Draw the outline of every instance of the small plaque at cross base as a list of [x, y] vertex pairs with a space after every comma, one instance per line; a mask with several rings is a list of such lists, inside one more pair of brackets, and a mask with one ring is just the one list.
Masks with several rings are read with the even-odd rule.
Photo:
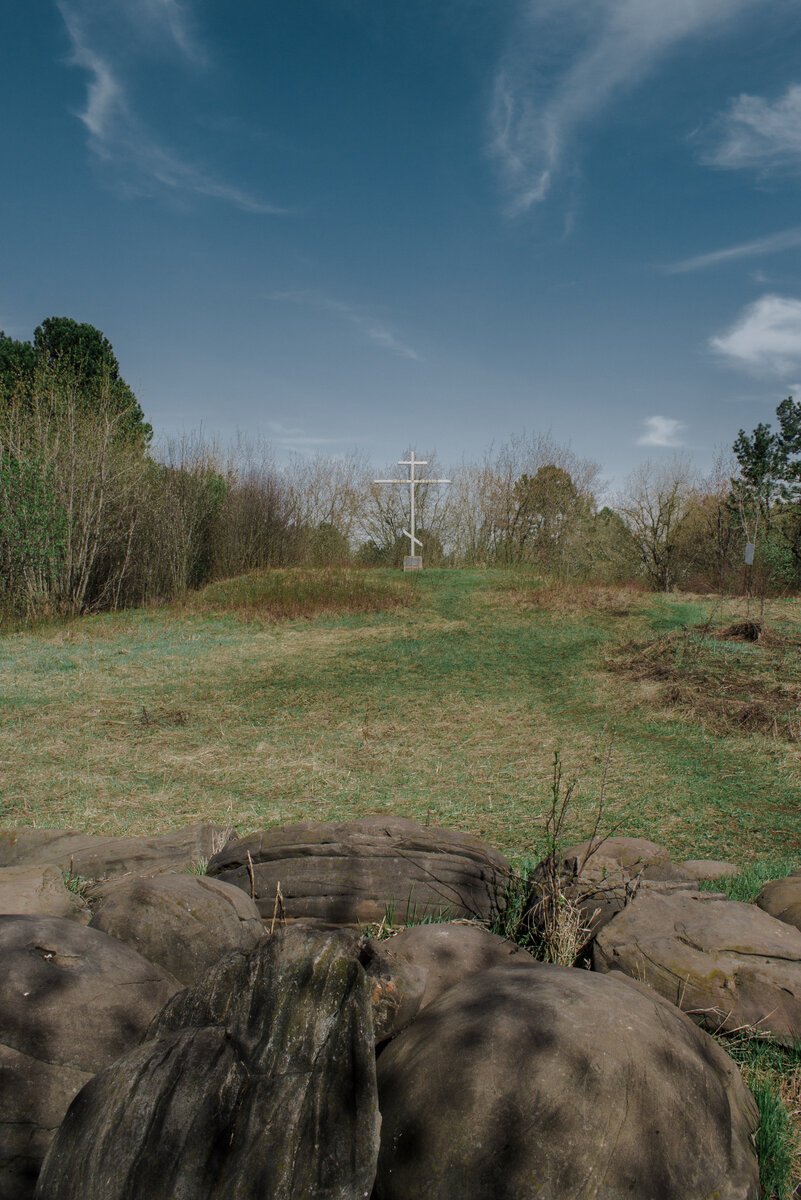
[[404, 558], [403, 570], [405, 571], [422, 569], [422, 556], [416, 555], [406, 555]]

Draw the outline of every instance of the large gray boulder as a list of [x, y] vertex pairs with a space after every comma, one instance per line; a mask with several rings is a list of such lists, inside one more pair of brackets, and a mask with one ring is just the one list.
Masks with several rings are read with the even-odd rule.
[[442, 994], [384, 1049], [377, 1063], [382, 1126], [375, 1200], [514, 1200], [757, 1200], [758, 1169], [751, 1138], [758, 1121], [756, 1108], [734, 1064], [718, 1045], [675, 1008], [624, 978], [536, 963], [532, 970], [504, 966], [475, 974]]
[[801, 932], [801, 872], [797, 872], [789, 876], [771, 881], [764, 885], [756, 899], [756, 903], [761, 909], [777, 919], [793, 926]]
[[160, 969], [126, 946], [71, 919], [27, 916], [0, 916], [0, 1199], [23, 1200], [32, 1195], [42, 1158], [71, 1101], [89, 1078], [134, 1045], [177, 987]]
[[[413, 926], [384, 941], [367, 939], [363, 956], [374, 994], [374, 1021], [377, 1041], [393, 1036], [413, 1019], [420, 1010], [438, 998], [442, 993], [472, 974], [503, 965], [533, 966], [535, 961], [529, 953], [518, 945], [475, 925], [463, 923], [439, 923]], [[383, 1003], [375, 1005], [379, 996]]]
[[[562, 896], [579, 911], [581, 930], [577, 950], [586, 955], [588, 946], [611, 921], [637, 898], [647, 895], [662, 897], [677, 895], [689, 897], [701, 902], [714, 899], [727, 899], [724, 893], [700, 891], [695, 883], [681, 880], [652, 880], [640, 878], [621, 884], [614, 879], [594, 881], [579, 880], [562, 888]], [[529, 924], [534, 935], [542, 933], [542, 910], [539, 906], [543, 896], [535, 886], [532, 892]]]
[[33, 865], [56, 865], [62, 872], [93, 879], [102, 879], [119, 874], [152, 875], [164, 872], [189, 870], [192, 864], [209, 858], [226, 844], [232, 834], [228, 827], [205, 824], [173, 830], [160, 836], [124, 837], [94, 835], [72, 830], [17, 828], [0, 830], [0, 866]]
[[189, 986], [208, 968], [233, 950], [251, 950], [264, 934], [264, 927], [254, 903], [242, 890], [205, 876], [171, 874], [148, 878], [124, 879], [105, 883], [95, 890], [95, 910], [90, 925], [131, 946], [147, 959], [157, 964], [182, 984]]
[[349, 823], [303, 823], [260, 831], [230, 844], [209, 862], [208, 873], [253, 894], [262, 917], [273, 918], [279, 882], [286, 918], [355, 925], [381, 921], [390, 911], [395, 921], [403, 924], [430, 914], [491, 919], [505, 907], [510, 865], [500, 853], [474, 837], [453, 830], [422, 826], [409, 820], [392, 817], [371, 817]]
[[775, 919], [754, 905], [725, 900], [704, 901], [684, 895], [661, 896], [647, 893], [640, 895], [599, 933], [593, 948], [593, 968], [599, 972], [619, 971], [646, 983], [711, 1031], [728, 1031], [748, 1026], [787, 1042], [801, 1035], [801, 932]]
[[53, 1143], [41, 1175], [37, 1196], [42, 1200], [201, 1200], [364, 1200], [372, 1188], [378, 1149], [379, 1125], [369, 990], [353, 936], [294, 926], [265, 939], [251, 953], [235, 952], [216, 965], [193, 987], [175, 996], [152, 1024], [147, 1041], [89, 1082], [74, 1102]]
[[37, 915], [69, 918], [88, 923], [91, 914], [87, 905], [82, 898], [65, 886], [64, 877], [58, 867], [52, 865], [0, 867], [0, 915]]

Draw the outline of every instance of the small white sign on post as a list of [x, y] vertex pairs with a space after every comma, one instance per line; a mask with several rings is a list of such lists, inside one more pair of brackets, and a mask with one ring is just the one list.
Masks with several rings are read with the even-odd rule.
[[755, 544], [751, 542], [746, 542], [744, 557], [745, 564], [749, 566], [753, 565], [755, 550]]
[[405, 556], [404, 565], [404, 570], [417, 569], [422, 569], [422, 559], [421, 555], [416, 554], [415, 547], [422, 549], [422, 542], [416, 537], [415, 530], [415, 486], [421, 483], [432, 484], [449, 484], [451, 479], [438, 479], [420, 478], [415, 476], [415, 467], [419, 465], [428, 465], [428, 460], [417, 460], [412, 449], [410, 460], [399, 460], [398, 465], [408, 465], [410, 469], [408, 479], [376, 479], [374, 483], [385, 484], [401, 484], [408, 485], [410, 489], [410, 528], [402, 531], [410, 540], [409, 555]]

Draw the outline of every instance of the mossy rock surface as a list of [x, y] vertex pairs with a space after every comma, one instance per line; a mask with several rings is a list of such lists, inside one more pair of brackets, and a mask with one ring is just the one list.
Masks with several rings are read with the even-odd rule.
[[203, 1196], [205, 1200], [360, 1200], [372, 1190], [378, 1147], [379, 1124], [369, 987], [358, 957], [358, 940], [347, 933], [328, 934], [295, 925], [265, 939], [251, 953], [235, 952], [213, 968], [195, 986], [175, 996], [151, 1026], [146, 1042], [90, 1082], [71, 1107], [46, 1160], [37, 1195], [45, 1200], [172, 1200], [179, 1196]]
[[726, 899], [705, 900], [688, 894], [659, 895], [648, 891], [640, 895], [600, 931], [593, 948], [593, 968], [600, 972], [619, 971], [646, 983], [713, 1033], [748, 1028], [789, 1043], [801, 1037], [801, 932], [753, 905]]

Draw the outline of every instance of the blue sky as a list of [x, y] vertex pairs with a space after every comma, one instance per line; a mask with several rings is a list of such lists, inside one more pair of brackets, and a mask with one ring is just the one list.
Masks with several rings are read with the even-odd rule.
[[67, 315], [102, 328], [159, 435], [198, 429], [229, 439], [238, 429], [271, 438], [278, 454], [363, 448], [377, 464], [393, 460], [411, 443], [453, 463], [521, 430], [549, 431], [618, 481], [641, 460], [684, 450], [704, 469], [741, 428], [770, 419], [784, 395], [801, 396], [801, 4], [796, 0], [298, 0], [278, 4], [253, 0], [38, 0], [2, 6], [0, 93], [4, 127], [0, 225], [0, 328], [25, 339], [46, 315]]

